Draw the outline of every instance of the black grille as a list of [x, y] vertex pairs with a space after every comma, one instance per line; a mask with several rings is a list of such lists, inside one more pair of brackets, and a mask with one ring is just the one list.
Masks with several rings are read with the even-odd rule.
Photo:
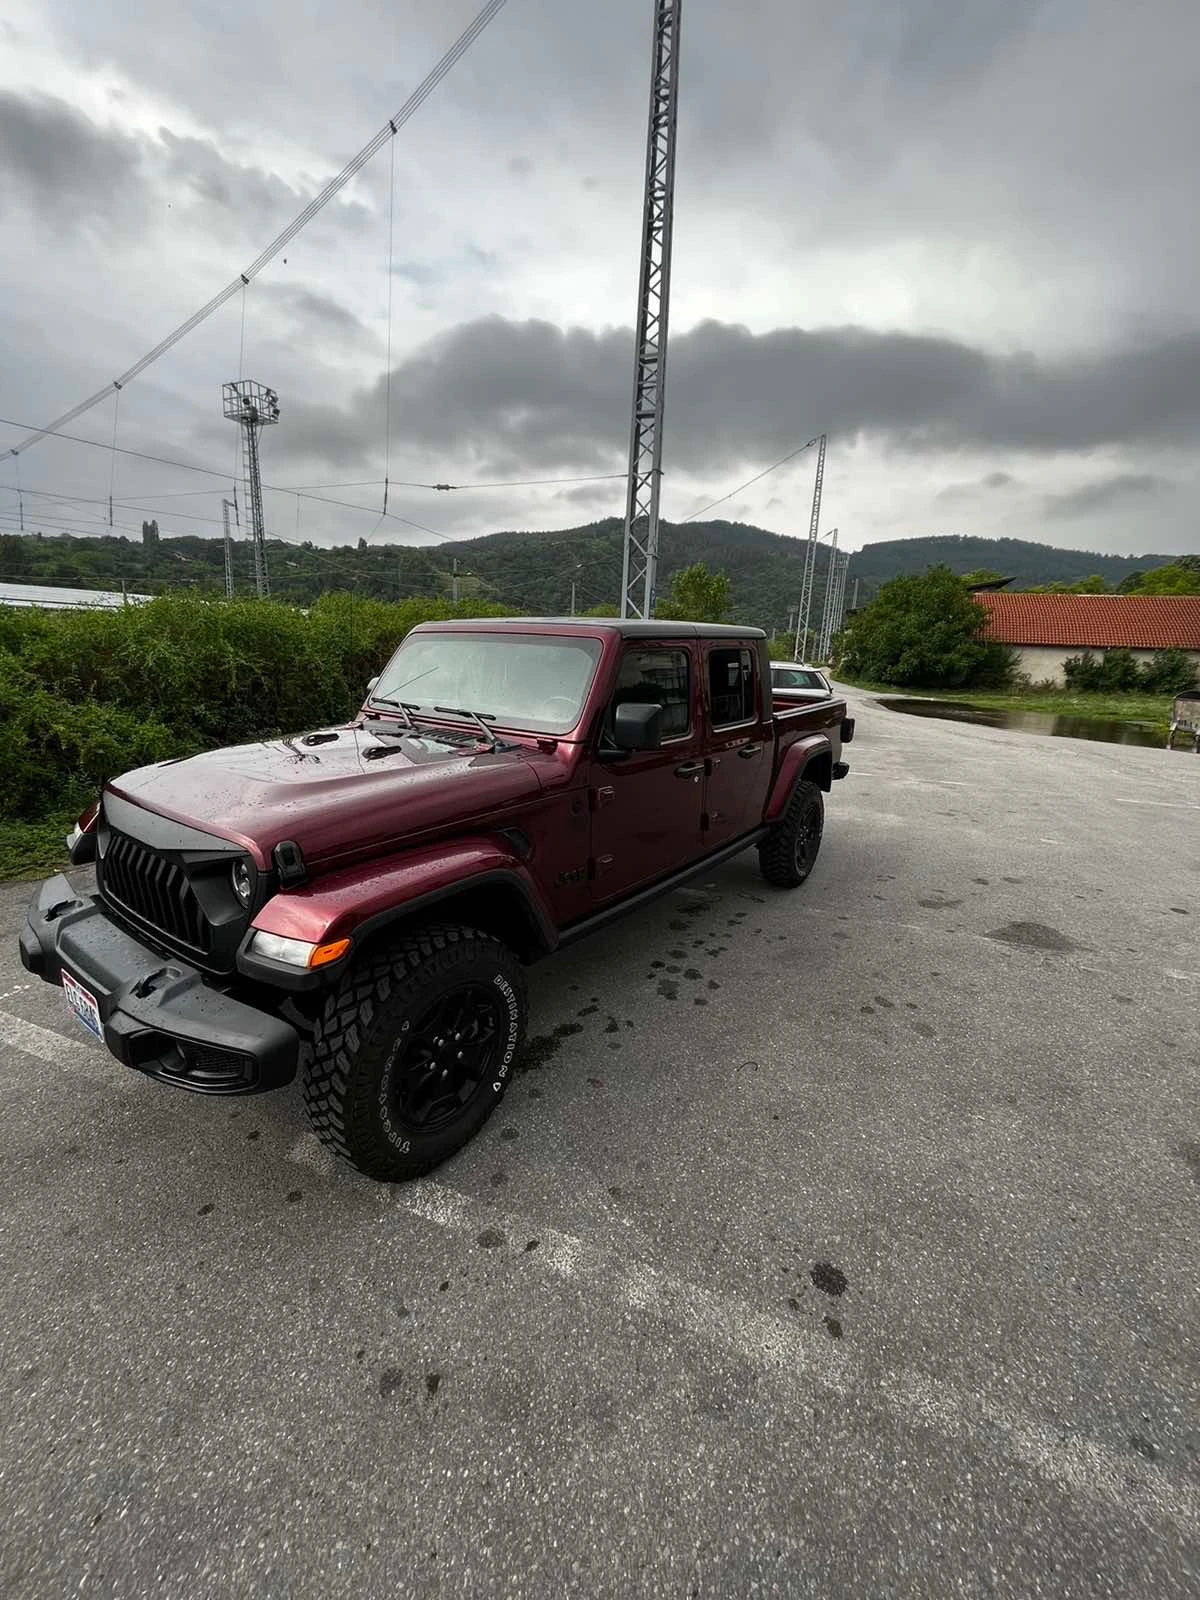
[[183, 869], [168, 859], [125, 835], [111, 832], [102, 863], [101, 886], [105, 894], [134, 915], [172, 940], [201, 953], [208, 953], [210, 946], [210, 925]]

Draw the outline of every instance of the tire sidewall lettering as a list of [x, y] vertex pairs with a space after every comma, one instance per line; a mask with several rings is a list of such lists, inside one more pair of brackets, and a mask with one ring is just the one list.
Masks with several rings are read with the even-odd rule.
[[515, 1055], [520, 1034], [521, 1020], [520, 1004], [515, 991], [503, 973], [496, 973], [493, 978], [493, 984], [498, 989], [505, 1004], [508, 1023], [508, 1036], [496, 1073], [496, 1078], [492, 1085], [493, 1093], [500, 1094], [505, 1084]]
[[[412, 1136], [393, 1121], [391, 1112], [392, 1090], [398, 1060], [407, 1041], [406, 1037], [412, 1026], [411, 1019], [400, 1024], [382, 1068], [378, 1082], [376, 1101], [380, 1128], [384, 1137], [399, 1154], [408, 1154], [412, 1146]], [[491, 981], [502, 1000], [507, 1024], [505, 1043], [491, 1081], [492, 1094], [498, 1097], [506, 1086], [520, 1038], [522, 1020], [521, 1007], [517, 992], [504, 974], [498, 972], [493, 974]]]

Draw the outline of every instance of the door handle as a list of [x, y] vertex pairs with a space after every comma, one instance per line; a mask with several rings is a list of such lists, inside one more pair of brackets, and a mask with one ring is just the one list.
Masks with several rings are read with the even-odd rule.
[[675, 777], [686, 778], [702, 775], [705, 770], [705, 764], [703, 760], [682, 763], [674, 769]]
[[762, 748], [762, 744], [750, 744], [740, 748], [738, 752], [739, 757], [745, 759], [751, 758], [761, 753]]

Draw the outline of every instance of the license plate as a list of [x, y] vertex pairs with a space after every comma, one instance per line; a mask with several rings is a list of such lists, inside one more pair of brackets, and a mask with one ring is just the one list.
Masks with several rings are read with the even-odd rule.
[[104, 1040], [98, 1004], [95, 996], [67, 972], [63, 969], [62, 976], [65, 999], [69, 1013], [94, 1035], [99, 1040]]

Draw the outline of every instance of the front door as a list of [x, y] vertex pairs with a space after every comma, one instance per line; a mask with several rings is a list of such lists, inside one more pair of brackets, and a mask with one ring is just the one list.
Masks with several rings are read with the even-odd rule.
[[759, 653], [747, 645], [705, 642], [703, 650], [705, 709], [709, 725], [707, 770], [703, 820], [706, 851], [716, 849], [753, 829], [761, 822], [771, 773], [772, 734], [764, 728], [759, 706], [767, 704], [759, 680]]
[[[590, 781], [591, 829], [591, 882], [594, 901], [602, 902], [627, 894], [673, 872], [700, 855], [705, 848], [701, 828], [704, 771], [702, 719], [700, 713], [695, 648], [689, 643], [630, 642], [626, 647], [593, 760]], [[618, 705], [626, 702], [660, 704], [664, 707], [662, 746], [654, 751], [619, 752], [611, 741], [612, 718]]]

